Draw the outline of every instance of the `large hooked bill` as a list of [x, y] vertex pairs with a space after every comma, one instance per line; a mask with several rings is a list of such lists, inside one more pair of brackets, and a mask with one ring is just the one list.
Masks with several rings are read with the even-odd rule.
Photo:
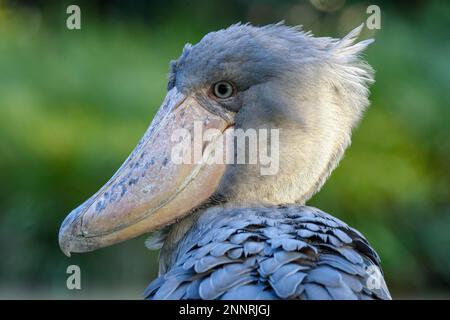
[[[86, 252], [117, 243], [166, 226], [181, 218], [208, 199], [215, 191], [223, 175], [225, 168], [224, 163], [216, 163], [207, 160], [221, 144], [222, 138], [233, 128], [231, 120], [206, 108], [193, 96], [185, 96], [174, 87], [168, 93], [162, 105], [142, 139], [124, 163], [108, 182], [96, 193], [67, 216], [61, 226], [59, 234], [59, 243], [63, 252], [70, 257], [70, 252]], [[182, 129], [193, 138], [195, 126], [200, 122], [204, 130], [215, 129], [219, 134], [208, 142], [203, 143], [203, 155], [200, 160], [189, 163], [175, 163], [172, 158], [172, 152], [176, 142], [171, 137], [176, 130]]]

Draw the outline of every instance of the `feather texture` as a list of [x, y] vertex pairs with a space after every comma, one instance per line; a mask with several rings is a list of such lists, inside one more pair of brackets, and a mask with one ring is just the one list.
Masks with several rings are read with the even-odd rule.
[[390, 295], [383, 278], [377, 279], [378, 287], [371, 286], [369, 268], [379, 268], [379, 257], [361, 234], [341, 221], [315, 208], [305, 206], [289, 205], [291, 206], [252, 208], [209, 208], [201, 215], [178, 245], [173, 264], [168, 267], [166, 272], [151, 283], [145, 292], [145, 298], [150, 299], [390, 299]]

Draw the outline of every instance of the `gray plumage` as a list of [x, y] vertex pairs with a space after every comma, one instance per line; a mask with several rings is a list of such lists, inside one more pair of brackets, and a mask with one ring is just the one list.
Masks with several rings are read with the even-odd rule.
[[[279, 24], [262, 27], [238, 24], [226, 29], [208, 34], [195, 46], [187, 45], [179, 59], [172, 62], [169, 78], [169, 90], [175, 87], [186, 95], [195, 94], [217, 81], [228, 80], [236, 84], [238, 95], [232, 102], [223, 102], [222, 107], [236, 112], [234, 125], [236, 129], [280, 128], [279, 171], [276, 175], [261, 176], [258, 165], [229, 165], [211, 201], [172, 226], [167, 227], [148, 240], [147, 245], [152, 248], [162, 248], [160, 259], [160, 275], [145, 291], [146, 299], [391, 299], [383, 277], [375, 287], [370, 273], [381, 265], [379, 257], [360, 233], [339, 220], [315, 208], [304, 206], [305, 202], [319, 190], [338, 163], [350, 142], [351, 131], [368, 105], [368, 85], [373, 82], [372, 69], [359, 56], [373, 40], [355, 41], [362, 28], [358, 27], [342, 39], [317, 38], [300, 30]], [[215, 202], [218, 198], [224, 205]]]
[[[315, 37], [297, 27], [289, 27], [280, 23], [262, 27], [239, 24], [208, 34], [196, 45], [186, 45], [180, 58], [171, 63], [167, 95], [143, 138], [113, 178], [88, 200], [70, 213], [61, 225], [58, 241], [64, 253], [91, 251], [150, 232], [155, 232], [146, 243], [150, 249], [161, 249], [159, 276], [146, 290], [145, 297], [149, 299], [389, 299], [390, 295], [379, 268], [379, 257], [361, 234], [341, 221], [305, 204], [322, 186], [342, 157], [350, 143], [352, 130], [369, 104], [369, 84], [373, 82], [373, 70], [360, 56], [372, 40], [355, 41], [363, 26], [358, 27], [341, 39]], [[202, 153], [199, 161], [177, 162], [173, 157], [176, 150], [187, 156], [197, 148]], [[176, 138], [180, 130], [184, 132], [182, 151]]]
[[313, 207], [293, 205], [275, 207], [241, 208], [213, 207], [203, 212], [178, 244], [177, 250], [163, 253], [171, 257], [161, 257], [170, 262], [165, 272], [150, 284], [144, 294], [146, 299], [390, 299], [390, 295], [383, 278], [378, 288], [371, 288], [369, 281], [370, 275], [367, 271], [369, 267], [379, 267], [379, 257], [360, 233], [339, 220]]

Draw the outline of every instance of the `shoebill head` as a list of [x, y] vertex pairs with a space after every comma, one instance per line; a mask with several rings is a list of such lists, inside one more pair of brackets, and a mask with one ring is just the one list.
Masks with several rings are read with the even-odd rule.
[[[355, 41], [363, 26], [358, 27], [342, 39], [314, 37], [298, 28], [278, 24], [261, 27], [237, 24], [226, 29], [207, 34], [197, 45], [186, 45], [179, 59], [171, 63], [167, 95], [152, 123], [135, 149], [116, 173], [98, 192], [68, 215], [61, 227], [59, 236], [60, 246], [65, 253], [91, 251], [167, 226], [213, 198], [218, 198], [241, 205], [303, 203], [318, 191], [337, 164], [350, 142], [351, 131], [368, 105], [368, 86], [372, 81], [372, 70], [359, 56], [373, 40]], [[278, 130], [277, 152], [278, 156], [278, 170], [273, 174], [261, 174], [263, 164], [212, 163], [208, 161], [219, 149], [233, 156], [239, 150], [223, 142], [236, 131]], [[200, 127], [204, 132], [214, 128], [215, 135], [205, 140], [200, 140], [202, 156], [191, 163], [173, 163], [172, 152], [177, 142], [172, 140], [174, 132], [180, 129], [195, 140], [194, 131]], [[265, 143], [270, 151], [275, 141], [269, 140]]]

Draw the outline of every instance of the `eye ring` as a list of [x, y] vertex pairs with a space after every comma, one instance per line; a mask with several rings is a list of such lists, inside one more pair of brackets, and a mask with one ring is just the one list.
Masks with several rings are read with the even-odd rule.
[[232, 97], [235, 93], [235, 86], [231, 83], [227, 81], [219, 81], [212, 86], [212, 93], [216, 98], [221, 99], [226, 99]]

